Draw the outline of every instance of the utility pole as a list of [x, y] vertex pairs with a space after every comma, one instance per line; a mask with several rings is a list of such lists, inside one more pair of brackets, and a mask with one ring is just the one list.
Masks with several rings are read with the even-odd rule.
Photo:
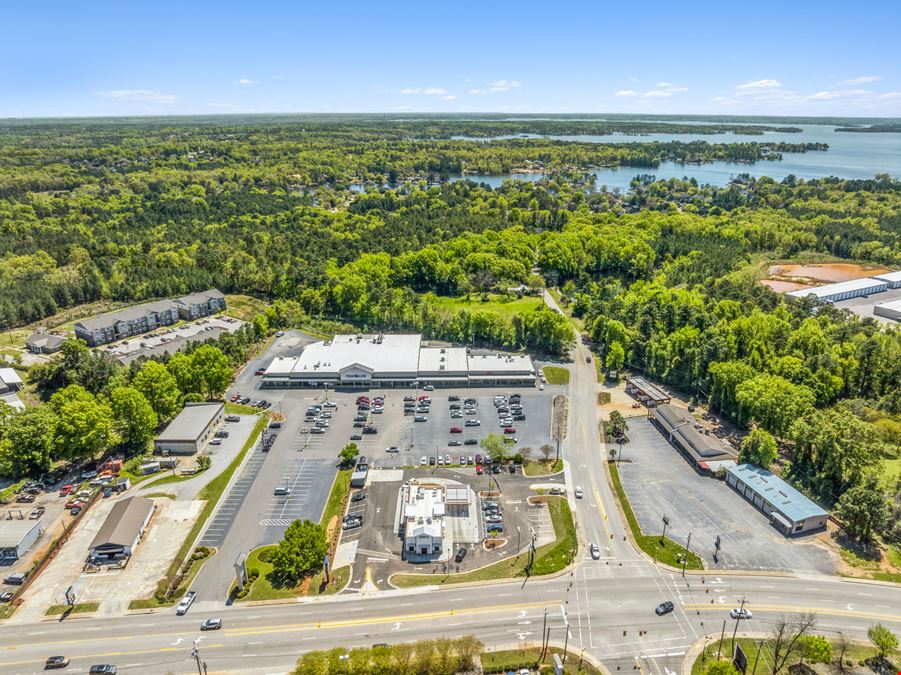
[[[547, 606], [544, 610], [544, 615], [542, 633], [543, 639], [547, 631]], [[546, 643], [543, 641], [540, 659], [544, 658], [546, 646]]]
[[717, 661], [719, 661], [721, 654], [722, 643], [723, 643], [726, 624], [726, 620], [724, 618], [723, 622], [723, 626], [721, 634], [721, 638], [719, 643], [717, 655]]
[[198, 671], [198, 675], [204, 675], [201, 667], [201, 663], [199, 655], [198, 641], [199, 640], [195, 639], [192, 648], [191, 655], [195, 658]]
[[685, 575], [687, 561], [687, 557], [690, 550], [691, 532], [689, 532], [686, 547], [686, 554], [683, 558], [682, 575], [684, 579]]
[[751, 675], [755, 675], [757, 666], [759, 659], [761, 649], [763, 644], [763, 640], [758, 642], [758, 649], [755, 658], [755, 660]]
[[662, 519], [663, 523], [663, 528], [662, 541], [665, 542], [666, 536], [666, 529], [669, 523], [669, 519], [668, 516], [664, 515]]
[[743, 614], [743, 608], [746, 601], [746, 597], [742, 597], [738, 617], [735, 621], [735, 626], [732, 638], [732, 652], [734, 657], [734, 649], [737, 630]]
[[567, 655], [569, 634], [570, 632], [568, 619], [565, 608], [561, 604], [561, 610], [563, 614], [564, 623], [565, 631], [565, 636], [564, 649], [562, 661], [565, 666]]

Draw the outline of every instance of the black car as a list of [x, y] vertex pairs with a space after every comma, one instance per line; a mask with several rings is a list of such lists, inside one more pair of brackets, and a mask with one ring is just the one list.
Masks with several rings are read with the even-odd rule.
[[479, 440], [471, 438], [464, 441], [464, 445], [477, 445]]
[[435, 466], [436, 464], [436, 458], [435, 456], [431, 456], [430, 458], [429, 456], [429, 465], [431, 466]]
[[674, 606], [673, 602], [669, 601], [665, 601], [659, 605], [655, 608], [655, 613], [659, 616], [661, 616], [671, 612], [674, 610]]
[[462, 562], [466, 555], [467, 551], [464, 547], [459, 547], [456, 552], [455, 558], [455, 562], [459, 563]]
[[516, 468], [514, 464], [510, 464], [508, 468], [510, 474], [515, 474], [516, 472]]
[[450, 395], [452, 396], [449, 396], [448, 400], [452, 402], [455, 402], [460, 400], [460, 397], [455, 395]]
[[365, 434], [377, 434], [378, 431], [376, 427], [368, 426], [367, 426], [363, 428], [362, 433]]
[[110, 664], [96, 664], [91, 666], [89, 671], [90, 675], [117, 675], [117, 666]]
[[69, 664], [69, 658], [64, 656], [51, 656], [46, 659], [44, 669], [57, 669], [66, 668]]
[[409, 396], [405, 396], [403, 399], [404, 402], [411, 402], [415, 401], [415, 397], [408, 395]]
[[351, 498], [352, 503], [353, 502], [363, 501], [366, 497], [366, 493], [362, 491], [357, 491], [359, 492], [355, 492]]
[[362, 440], [362, 435], [358, 434], [353, 434], [350, 436], [350, 440], [354, 441], [358, 441]]

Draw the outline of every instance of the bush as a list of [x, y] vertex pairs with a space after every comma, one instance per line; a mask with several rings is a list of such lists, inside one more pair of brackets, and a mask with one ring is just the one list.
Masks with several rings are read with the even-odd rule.
[[266, 547], [259, 552], [257, 556], [259, 562], [264, 563], [270, 564], [274, 550], [274, 547]]

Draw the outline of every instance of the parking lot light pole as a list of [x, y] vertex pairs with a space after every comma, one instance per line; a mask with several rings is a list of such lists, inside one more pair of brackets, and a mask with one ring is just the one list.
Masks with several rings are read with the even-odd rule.
[[663, 523], [663, 533], [661, 538], [662, 542], [664, 542], [665, 544], [666, 534], [666, 529], [669, 523], [669, 519], [668, 516], [664, 515], [662, 519]]

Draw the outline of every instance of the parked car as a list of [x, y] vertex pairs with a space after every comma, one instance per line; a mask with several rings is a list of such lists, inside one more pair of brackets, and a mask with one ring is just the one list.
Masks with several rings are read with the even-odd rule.
[[315, 434], [324, 434], [326, 430], [325, 428], [316, 426], [310, 429], [310, 433]]
[[480, 464], [476, 466], [476, 475], [482, 475], [483, 473], [483, 468]]
[[73, 484], [66, 484], [61, 487], [59, 491], [59, 496], [64, 497], [62, 496], [67, 496], [72, 492], [73, 488]]
[[462, 446], [463, 442], [459, 440], [449, 440], [448, 442], [448, 446]]
[[366, 499], [366, 493], [363, 491], [357, 491], [352, 495], [351, 500], [353, 502], [358, 502]]
[[217, 446], [222, 444], [222, 439], [220, 438], [215, 438], [210, 441], [210, 445], [215, 445]]
[[478, 439], [469, 438], [471, 439], [467, 439], [464, 441], [464, 445], [478, 445]]
[[459, 547], [456, 552], [455, 558], [455, 562], [459, 563], [462, 562], [466, 555], [467, 551], [465, 547]]
[[255, 370], [255, 374], [256, 376], [260, 376], [265, 374], [266, 370], [264, 367], [260, 367]]
[[428, 418], [423, 415], [416, 415], [414, 418], [414, 422], [426, 422]]
[[0, 602], [11, 602], [15, 595], [13, 592], [7, 591], [0, 594]]
[[503, 519], [501, 515], [497, 514], [490, 514], [485, 516], [486, 522], [491, 523], [501, 523]]
[[428, 392], [434, 391], [434, 386], [432, 385], [426, 385], [422, 387], [423, 391], [430, 391]]
[[486, 530], [490, 533], [495, 534], [502, 533], [504, 530], [502, 523], [488, 523], [486, 526]]
[[463, 432], [463, 428], [459, 427], [451, 427], [450, 429], [450, 433], [454, 433], [454, 434]]
[[673, 602], [669, 601], [665, 601], [657, 606], [655, 609], [656, 615], [661, 616], [671, 612], [674, 610], [674, 606]]
[[[360, 434], [353, 434], [350, 436], [350, 440], [354, 441], [358, 441], [362, 440], [362, 435]], [[320, 433], [324, 433], [324, 431], [320, 429], [318, 432]]]
[[398, 453], [399, 451], [399, 447], [395, 446], [391, 446], [386, 449], [386, 452], [391, 453]]
[[362, 431], [363, 434], [377, 434], [379, 430], [375, 427], [371, 426], [365, 426]]
[[3, 580], [4, 583], [10, 585], [22, 585], [27, 577], [27, 573], [23, 572], [13, 572], [15, 573], [8, 574]]
[[445, 457], [445, 463], [446, 465], [450, 465], [451, 463], [451, 456], [448, 454], [446, 454]]
[[201, 623], [200, 628], [201, 631], [214, 630], [218, 630], [222, 628], [222, 618], [213, 618], [211, 619], [207, 619]]
[[40, 518], [45, 512], [45, 507], [39, 506], [32, 510], [29, 515], [29, 519], [36, 520]]
[[274, 496], [290, 496], [292, 490], [288, 487], [283, 485], [284, 486], [277, 486], [274, 490]]
[[64, 508], [69, 509], [79, 506], [82, 506], [86, 503], [80, 499], [73, 499], [65, 503]]
[[343, 529], [347, 530], [357, 528], [362, 526], [363, 522], [362, 517], [357, 517], [345, 521], [343, 525]]
[[82, 506], [75, 506], [77, 507], [73, 507], [70, 511], [70, 515], [75, 516], [79, 515], [83, 508]]
[[196, 599], [196, 591], [189, 591], [183, 598], [178, 605], [176, 609], [176, 615], [182, 615], [186, 614], [190, 607]]
[[268, 428], [273, 429], [279, 429], [283, 426], [281, 422], [270, 422], [268, 426]]
[[20, 503], [33, 503], [36, 499], [35, 495], [25, 493], [21, 493], [16, 496], [15, 502]]
[[431, 466], [435, 466], [436, 464], [436, 457], [434, 456], [430, 456], [429, 459], [429, 465]]
[[469, 419], [465, 421], [465, 426], [468, 427], [476, 427], [480, 426], [480, 420], [474, 419]]
[[220, 430], [215, 433], [215, 437], [218, 438], [228, 438], [229, 436], [229, 432], [224, 430]]
[[422, 456], [420, 462], [420, 466], [425, 466], [428, 464], [428, 460], [426, 456]]
[[511, 426], [510, 426], [503, 428], [503, 433], [508, 435], [515, 434], [516, 432], [516, 428]]

